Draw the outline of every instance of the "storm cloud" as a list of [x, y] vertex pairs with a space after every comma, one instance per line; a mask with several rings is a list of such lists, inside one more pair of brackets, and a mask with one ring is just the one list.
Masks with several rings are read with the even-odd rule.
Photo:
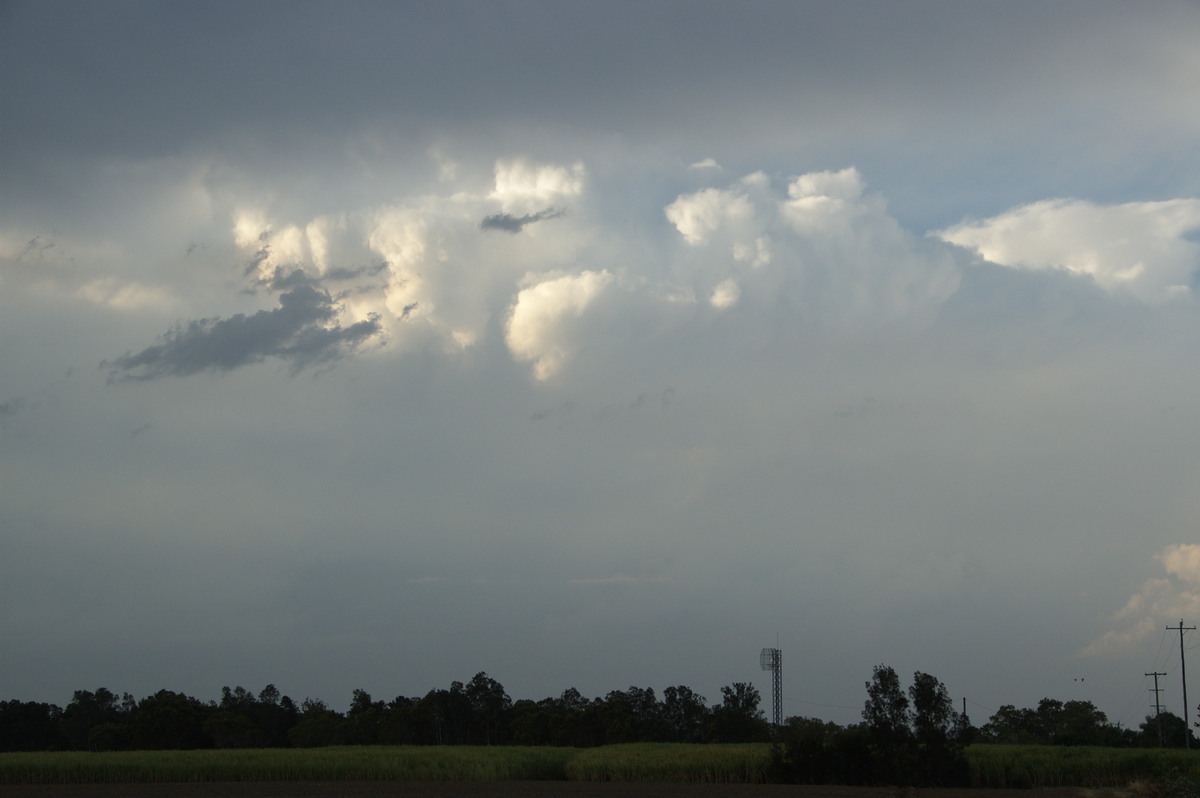
[[284, 361], [292, 373], [344, 357], [355, 348], [380, 332], [379, 318], [373, 317], [343, 327], [335, 321], [339, 310], [328, 293], [308, 284], [302, 283], [279, 295], [279, 308], [259, 311], [251, 315], [238, 314], [227, 318], [200, 319], [179, 325], [161, 336], [160, 342], [135, 353], [128, 353], [103, 364], [112, 382], [145, 381], [168, 376], [180, 377], [207, 371], [228, 371], [272, 358]]
[[545, 220], [557, 218], [563, 215], [564, 211], [551, 208], [532, 214], [526, 214], [518, 217], [505, 213], [496, 214], [485, 217], [480, 224], [480, 228], [484, 230], [498, 230], [516, 234], [520, 232], [528, 225]]
[[759, 680], [758, 650], [777, 643], [802, 678], [785, 677], [785, 713], [855, 723], [874, 665], [936, 674], [980, 723], [1000, 705], [1086, 698], [1129, 727], [1149, 710], [1145, 671], [1164, 670], [1162, 626], [1197, 623], [1200, 436], [1188, 398], [1200, 395], [1197, 227], [1200, 223], [1200, 7], [1182, 0], [856, 3], [675, 0], [637, 4], [489, 2], [355, 4], [19, 0], [4, 3], [0, 71], [21, 83], [0, 117], [0, 530], [0, 662], [9, 698], [60, 703], [99, 684], [140, 697], [165, 687], [212, 699], [223, 684], [278, 688], [339, 704], [358, 687], [378, 696], [417, 695], [486, 670], [517, 699], [681, 683], [712, 697], [726, 684]]

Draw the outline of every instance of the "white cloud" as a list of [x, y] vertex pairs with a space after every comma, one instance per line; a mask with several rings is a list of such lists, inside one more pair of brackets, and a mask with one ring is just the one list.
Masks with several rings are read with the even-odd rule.
[[804, 235], [827, 235], [835, 231], [844, 236], [852, 233], [851, 225], [856, 218], [869, 214], [882, 218], [887, 214], [881, 200], [874, 198], [864, 202], [862, 196], [866, 185], [857, 169], [851, 167], [837, 172], [828, 171], [803, 175], [794, 179], [788, 186], [788, 200], [782, 207], [783, 215], [796, 231]]
[[579, 318], [606, 288], [614, 282], [614, 276], [606, 271], [586, 271], [577, 275], [564, 275], [541, 280], [520, 291], [507, 323], [506, 340], [512, 355], [519, 360], [532, 362], [536, 379], [544, 380], [554, 375], [579, 345], [573, 335], [573, 321]]
[[866, 186], [861, 174], [855, 167], [848, 167], [836, 172], [828, 171], [805, 174], [794, 179], [788, 188], [788, 195], [792, 200], [817, 199], [826, 202], [833, 200], [853, 201], [861, 198]]
[[735, 191], [708, 188], [692, 194], [681, 195], [664, 209], [666, 217], [691, 246], [700, 246], [706, 244], [713, 233], [727, 224], [751, 219], [754, 215], [754, 207], [746, 196]]
[[1195, 617], [1200, 614], [1200, 544], [1175, 544], [1168, 547], [1156, 557], [1175, 580], [1158, 578], [1148, 580], [1109, 621], [1112, 627], [1082, 650], [1082, 656], [1101, 657], [1129, 655], [1136, 653], [1174, 618]]
[[959, 224], [934, 233], [942, 239], [973, 250], [989, 261], [1014, 268], [1027, 269], [1059, 269], [1092, 277], [1100, 286], [1111, 291], [1124, 290], [1151, 302], [1190, 290], [1192, 274], [1200, 264], [1200, 246], [1184, 237], [1200, 226], [1200, 199], [1185, 199], [1105, 205], [1070, 199], [1051, 199], [1020, 206], [992, 218]]
[[1170, 574], [1193, 584], [1200, 584], [1200, 545], [1190, 544], [1176, 544], [1165, 549], [1158, 557], [1162, 562], [1166, 571]]
[[770, 263], [771, 255], [770, 240], [765, 236], [760, 236], [754, 240], [753, 245], [740, 242], [734, 244], [731, 251], [735, 261], [747, 263], [756, 268]]
[[[726, 307], [736, 299], [775, 308], [782, 297], [808, 321], [837, 328], [884, 324], [906, 317], [922, 318], [957, 290], [961, 274], [953, 249], [915, 237], [903, 229], [889, 213], [882, 197], [865, 194], [866, 184], [858, 170], [853, 168], [804, 174], [788, 181], [785, 195], [763, 172], [755, 172], [725, 188], [709, 188], [679, 196], [663, 210], [687, 246], [679, 256], [679, 279], [696, 281], [695, 294], [709, 297], [714, 307]], [[735, 283], [739, 289], [736, 298], [728, 288]]]
[[262, 208], [241, 208], [236, 211], [234, 216], [232, 231], [234, 242], [237, 247], [244, 249], [258, 249], [270, 234], [271, 227]]
[[[570, 202], [584, 192], [586, 170], [581, 162], [571, 165], [541, 164], [521, 158], [495, 161], [490, 192], [418, 192], [384, 205], [330, 213], [306, 219], [276, 220], [270, 208], [244, 204], [235, 211], [231, 235], [260, 280], [270, 281], [277, 270], [299, 268], [316, 277], [336, 274], [350, 322], [379, 313], [390, 343], [401, 347], [430, 333], [453, 351], [472, 347], [483, 338], [492, 319], [505, 312], [515, 290], [527, 274], [555, 272], [576, 259], [578, 251], [592, 239], [592, 230], [575, 214], [566, 212]], [[513, 232], [497, 232], [480, 225], [483, 220], [511, 211], [525, 222]], [[452, 164], [455, 177], [460, 168], [440, 149], [429, 154], [440, 165]], [[361, 277], [347, 283], [345, 273], [358, 271]], [[383, 262], [383, 274], [372, 267]], [[448, 178], [443, 169], [438, 179]]]
[[736, 281], [730, 278], [717, 285], [710, 297], [710, 303], [714, 308], [721, 309], [731, 307], [736, 304], [741, 294], [741, 290]]
[[554, 165], [534, 165], [522, 158], [510, 161], [498, 161], [495, 166], [495, 185], [490, 198], [499, 202], [504, 212], [527, 212], [541, 210], [546, 206], [567, 198], [578, 196], [583, 192], [586, 170], [582, 163], [578, 162], [569, 167]]

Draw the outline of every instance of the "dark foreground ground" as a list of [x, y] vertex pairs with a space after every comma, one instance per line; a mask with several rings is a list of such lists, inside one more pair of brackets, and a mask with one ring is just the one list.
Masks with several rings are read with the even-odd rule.
[[238, 782], [195, 784], [61, 785], [0, 786], [2, 798], [217, 798], [407, 798], [473, 798], [477, 796], [495, 796], [499, 798], [697, 798], [1124, 798], [1120, 792], [1076, 789], [1019, 790], [915, 789], [903, 791], [892, 788], [861, 788], [832, 786], [644, 783], [543, 782]]

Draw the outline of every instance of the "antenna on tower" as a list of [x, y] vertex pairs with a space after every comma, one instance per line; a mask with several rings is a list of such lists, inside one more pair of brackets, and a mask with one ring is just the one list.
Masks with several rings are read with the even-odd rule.
[[783, 725], [782, 700], [782, 651], [777, 648], [762, 648], [760, 655], [760, 664], [763, 671], [770, 671], [772, 675], [772, 703], [773, 713], [772, 722], [778, 728]]

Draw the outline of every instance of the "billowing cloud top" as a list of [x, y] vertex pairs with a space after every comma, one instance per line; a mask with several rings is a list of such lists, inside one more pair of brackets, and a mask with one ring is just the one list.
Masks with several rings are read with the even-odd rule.
[[879, 326], [903, 319], [921, 320], [957, 290], [961, 269], [953, 253], [906, 232], [889, 214], [882, 198], [866, 193], [866, 182], [855, 167], [846, 170], [809, 173], [787, 180], [783, 191], [765, 173], [755, 172], [724, 188], [707, 188], [677, 197], [664, 212], [688, 247], [679, 257], [681, 267], [701, 280], [703, 292], [715, 308], [725, 309], [745, 300], [765, 307], [782, 300], [811, 324], [844, 329]]
[[[657, 324], [683, 324], [706, 307], [713, 313], [787, 314], [812, 330], [849, 331], [899, 323], [925, 325], [958, 289], [966, 262], [955, 247], [967, 247], [993, 263], [1020, 269], [1060, 269], [1151, 301], [1188, 292], [1200, 247], [1185, 236], [1200, 223], [1200, 201], [1184, 200], [1104, 206], [1073, 200], [1029, 204], [984, 221], [966, 222], [922, 238], [904, 229], [855, 167], [775, 179], [763, 172], [677, 194], [661, 211], [679, 238], [647, 259], [643, 243], [659, 235], [651, 226], [632, 239], [604, 231], [605, 197], [589, 190], [584, 163], [564, 165], [514, 158], [495, 161], [488, 189], [425, 193], [373, 207], [349, 208], [309, 218], [275, 221], [277, 208], [239, 203], [232, 222], [232, 243], [242, 254], [252, 286], [280, 288], [280, 274], [310, 275], [310, 282], [281, 293], [279, 309], [186, 323], [165, 334], [161, 343], [107, 362], [113, 379], [128, 380], [236, 368], [276, 356], [294, 370], [352, 353], [369, 337], [401, 352], [428, 339], [453, 352], [478, 345], [490, 335], [501, 337], [514, 361], [529, 364], [537, 381], [551, 379], [587, 350], [589, 336], [611, 336], [616, 317], [663, 316]], [[132, 286], [106, 291], [113, 303], [154, 291]], [[609, 321], [586, 323], [604, 294]], [[106, 278], [99, 278], [79, 289], [94, 296]], [[337, 300], [321, 286], [337, 284]], [[471, 175], [455, 179], [469, 186]]]
[[[283, 290], [282, 274], [298, 275], [302, 282], [282, 292], [279, 309], [186, 323], [165, 334], [160, 344], [109, 361], [113, 379], [130, 380], [236, 368], [277, 356], [296, 370], [344, 355], [371, 337], [402, 351], [424, 340], [440, 341], [449, 352], [474, 346], [490, 334], [501, 335], [514, 360], [530, 364], [537, 381], [552, 378], [585, 350], [588, 336], [607, 335], [604, 325], [585, 324], [599, 297], [609, 294], [609, 313], [646, 317], [661, 313], [668, 324], [687, 323], [678, 303], [725, 313], [744, 305], [754, 314], [786, 312], [817, 330], [869, 328], [906, 319], [920, 323], [956, 290], [962, 273], [953, 249], [905, 232], [856, 169], [810, 173], [778, 181], [758, 171], [727, 184], [682, 193], [663, 207], [663, 215], [680, 237], [649, 261], [634, 255], [638, 241], [607, 241], [597, 211], [606, 198], [588, 195], [584, 164], [556, 165], [514, 159], [495, 162], [491, 191], [422, 194], [375, 207], [351, 208], [310, 218], [276, 221], [274, 208], [239, 203], [232, 222], [232, 244], [240, 251], [251, 286]], [[646, 242], [659, 234], [652, 227], [637, 233]], [[336, 299], [323, 288], [337, 285]]]

